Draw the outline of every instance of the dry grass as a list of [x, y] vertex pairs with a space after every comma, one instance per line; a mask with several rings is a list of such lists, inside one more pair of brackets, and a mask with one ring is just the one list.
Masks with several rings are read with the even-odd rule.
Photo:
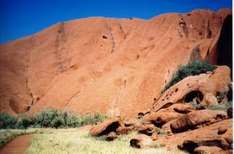
[[164, 154], [180, 154], [185, 153], [178, 150], [168, 151], [163, 147], [158, 146], [154, 148], [140, 149], [131, 148], [129, 145], [129, 139], [136, 133], [132, 133], [128, 135], [124, 135], [120, 137], [114, 141], [110, 142], [103, 140], [103, 138], [95, 138], [90, 136], [87, 130], [81, 129], [45, 129], [42, 134], [35, 134], [33, 138], [31, 146], [27, 149], [27, 154], [39, 154], [37, 153], [44, 154], [77, 154], [75, 153], [84, 154], [140, 154], [151, 154], [155, 153]]

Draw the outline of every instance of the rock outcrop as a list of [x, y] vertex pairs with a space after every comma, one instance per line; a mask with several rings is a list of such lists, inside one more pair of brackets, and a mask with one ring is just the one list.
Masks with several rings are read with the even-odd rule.
[[[201, 74], [196, 76], [191, 76], [184, 79], [163, 93], [163, 94], [159, 99], [154, 105], [153, 110], [156, 111], [166, 106], [166, 105], [170, 105], [178, 102], [179, 101], [183, 101], [187, 102], [196, 101], [197, 103], [205, 105], [218, 104], [217, 93], [226, 95], [228, 93], [231, 82], [230, 75], [230, 70], [229, 68], [225, 66], [221, 66], [214, 70], [214, 72], [209, 72], [205, 74]], [[219, 100], [220, 102], [223, 100]], [[225, 99], [225, 97], [222, 98]]]
[[[204, 73], [199, 75], [187, 77], [165, 91], [157, 102], [153, 105], [151, 110], [147, 112], [141, 112], [142, 114], [141, 118], [131, 123], [131, 128], [127, 131], [137, 131], [138, 134], [130, 140], [130, 146], [137, 148], [154, 147], [157, 145], [164, 145], [169, 148], [174, 148], [176, 147], [190, 153], [232, 153], [233, 147], [232, 130], [233, 132], [232, 123], [232, 117], [231, 108], [226, 109], [218, 108], [215, 110], [209, 108], [212, 103], [203, 102], [205, 98], [201, 95], [213, 94], [212, 95], [216, 101], [220, 96], [216, 94], [222, 93], [224, 99], [229, 92], [229, 84], [231, 83], [229, 67], [219, 66], [212, 72]], [[191, 91], [197, 91], [201, 93], [197, 94], [192, 94], [193, 98], [186, 102], [185, 99]], [[215, 102], [215, 105], [219, 104], [229, 103], [225, 100], [227, 102], [220, 101]], [[107, 122], [93, 127], [100, 127]], [[194, 103], [195, 99], [199, 102]]]
[[[176, 71], [179, 65], [184, 64], [196, 59], [207, 60], [215, 64], [218, 63], [217, 55], [223, 52], [216, 44], [223, 44], [221, 37], [226, 36], [226, 28], [223, 28], [224, 21], [231, 16], [231, 10], [223, 9], [216, 12], [205, 10], [195, 10], [189, 13], [181, 14], [177, 13], [161, 15], [148, 20], [136, 19], [89, 18], [59, 23], [34, 35], [17, 40], [0, 46], [0, 111], [14, 114], [23, 113], [33, 114], [46, 108], [55, 108], [79, 113], [98, 112], [107, 114], [110, 116], [134, 117], [137, 113], [150, 109], [159, 96], [165, 85], [171, 78], [172, 74]], [[204, 96], [208, 102], [213, 102], [213, 95]], [[231, 22], [224, 22], [226, 27]], [[221, 63], [225, 66], [225, 60]]]
[[115, 132], [120, 125], [120, 121], [117, 119], [110, 119], [102, 123], [95, 127], [93, 127], [90, 129], [90, 133], [92, 136], [96, 136], [107, 135], [111, 133], [111, 132]]

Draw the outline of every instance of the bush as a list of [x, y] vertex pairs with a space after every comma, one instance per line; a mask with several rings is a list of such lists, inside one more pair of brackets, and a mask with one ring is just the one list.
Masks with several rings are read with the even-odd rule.
[[97, 113], [93, 115], [88, 114], [80, 117], [80, 125], [83, 126], [81, 125], [96, 124], [98, 122], [104, 121], [107, 117], [98, 113]]
[[[55, 119], [56, 117], [60, 116], [59, 113], [60, 112], [54, 109], [46, 109], [46, 110], [39, 113], [34, 116], [36, 117], [33, 117], [34, 126], [41, 127], [46, 127], [44, 128], [50, 127], [54, 127], [55, 122], [56, 124]], [[56, 125], [58, 125], [57, 123]]]
[[75, 115], [68, 114], [68, 116], [66, 116], [65, 121], [67, 127], [73, 127], [71, 128], [78, 127], [80, 126], [80, 118], [77, 116], [73, 116]]
[[200, 75], [198, 74], [209, 72], [207, 71], [212, 71], [217, 68], [216, 67], [216, 66], [210, 64], [206, 62], [198, 61], [193, 61], [193, 62], [186, 65], [182, 65], [177, 71], [177, 72], [173, 74], [172, 79], [168, 82], [163, 91], [167, 90], [168, 89], [172, 86], [176, 84], [176, 83], [189, 76]]
[[51, 109], [47, 110], [46, 110], [36, 115], [34, 119], [34, 126], [39, 127], [50, 127], [55, 128], [74, 127], [79, 127], [85, 125], [98, 123], [97, 122], [103, 121], [106, 117], [100, 114], [96, 114], [92, 115], [89, 114], [81, 116], [76, 116], [70, 113], [66, 112], [62, 112], [57, 110]]
[[17, 123], [17, 118], [6, 113], [0, 113], [0, 129], [4, 129], [15, 128]]
[[23, 116], [19, 118], [17, 122], [16, 128], [21, 129], [25, 129], [29, 127], [33, 126], [34, 122], [33, 124], [33, 118], [25, 116]]
[[59, 116], [55, 117], [51, 122], [51, 127], [57, 128], [66, 127], [65, 121], [64, 118], [65, 117]]
[[12, 128], [25, 129], [30, 127], [41, 128], [56, 128], [79, 127], [84, 125], [93, 124], [103, 121], [107, 117], [100, 114], [95, 114], [93, 115], [89, 114], [81, 116], [77, 116], [67, 112], [64, 112], [53, 109], [47, 109], [32, 117], [22, 116], [18, 118], [18, 122], [16, 117], [9, 115], [5, 113], [0, 113], [0, 128], [3, 129], [8, 128]]

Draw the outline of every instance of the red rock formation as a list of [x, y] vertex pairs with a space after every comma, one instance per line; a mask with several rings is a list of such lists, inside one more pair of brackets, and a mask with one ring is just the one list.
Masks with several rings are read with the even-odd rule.
[[112, 132], [116, 132], [117, 128], [121, 127], [120, 126], [120, 121], [117, 119], [110, 119], [108, 120], [107, 120], [101, 123], [96, 126], [91, 128], [90, 130], [90, 134], [93, 136], [97, 136], [106, 135]]
[[[127, 133], [134, 130], [138, 132], [138, 135], [130, 140], [130, 146], [137, 148], [151, 147], [155, 147], [155, 145], [164, 145], [170, 149], [177, 147], [182, 150], [192, 153], [200, 153], [204, 152], [213, 153], [232, 153], [233, 146], [232, 148], [233, 141], [232, 136], [232, 116], [231, 109], [227, 106], [224, 108], [209, 109], [210, 103], [206, 104], [203, 103], [205, 98], [205, 103], [207, 102], [207, 93], [211, 95], [216, 101], [219, 97], [218, 92], [222, 94], [225, 99], [228, 90], [228, 86], [230, 83], [230, 72], [228, 67], [218, 66], [213, 72], [205, 73], [195, 76], [189, 76], [180, 81], [163, 93], [159, 100], [152, 107], [153, 109], [141, 116], [138, 120], [139, 121], [129, 120], [125, 122], [121, 120], [121, 123], [117, 129], [112, 129], [113, 133], [108, 134], [107, 138], [113, 139], [117, 138], [118, 133], [116, 133], [118, 129], [122, 130], [126, 126], [130, 126], [123, 134]], [[105, 130], [110, 130], [113, 121], [112, 120], [95, 125], [92, 130], [102, 130], [102, 132], [108, 132]], [[187, 101], [188, 94], [195, 91], [196, 91], [191, 100]], [[226, 99], [224, 102], [216, 102], [216, 107], [221, 104], [229, 105]], [[201, 100], [199, 101], [194, 104], [194, 100]], [[201, 95], [205, 95], [205, 97], [201, 98]]]
[[220, 66], [213, 71], [215, 72], [209, 72], [205, 74], [202, 74], [194, 76], [190, 76], [182, 80], [163, 93], [163, 94], [159, 99], [154, 105], [153, 107], [153, 111], [157, 111], [162, 108], [168, 105], [175, 104], [173, 103], [178, 103], [178, 101], [192, 102], [194, 98], [191, 96], [189, 96], [192, 92], [194, 96], [199, 95], [197, 99], [199, 99], [198, 102], [204, 105], [218, 104], [218, 101], [216, 97], [217, 93], [223, 93], [227, 94], [229, 90], [229, 86], [231, 83], [230, 73], [230, 69], [228, 67], [224, 66]]
[[172, 74], [180, 64], [184, 64], [193, 59], [201, 58], [204, 59], [209, 58], [215, 50], [212, 50], [219, 35], [225, 17], [232, 11], [228, 10], [223, 10], [216, 12], [204, 10], [195, 10], [190, 13], [184, 14], [166, 14], [158, 16], [148, 20], [133, 19], [89, 18], [60, 23], [31, 36], [20, 39], [0, 46], [0, 111], [4, 111], [12, 113], [20, 113], [25, 112], [34, 113], [43, 109], [50, 107], [82, 113], [95, 112], [108, 113], [109, 115], [134, 116], [139, 112], [151, 108], [154, 98], [157, 99], [165, 85], [170, 79]]

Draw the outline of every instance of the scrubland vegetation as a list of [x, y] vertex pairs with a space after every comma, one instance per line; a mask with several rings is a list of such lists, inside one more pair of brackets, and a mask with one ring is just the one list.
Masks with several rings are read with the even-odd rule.
[[95, 114], [77, 115], [67, 112], [63, 112], [58, 110], [52, 109], [48, 109], [46, 110], [41, 112], [33, 116], [20, 115], [17, 117], [10, 115], [6, 113], [0, 113], [0, 129], [16, 129], [37, 128], [70, 128], [79, 127], [84, 125], [93, 124], [103, 121], [107, 117], [105, 116], [97, 113]]
[[178, 69], [173, 75], [171, 79], [166, 85], [164, 91], [168, 89], [172, 86], [174, 85], [185, 78], [189, 76], [199, 75], [199, 74], [208, 72], [213, 70], [216, 69], [216, 66], [203, 61], [193, 61], [193, 62], [186, 64], [188, 65], [183, 65], [178, 68]]

